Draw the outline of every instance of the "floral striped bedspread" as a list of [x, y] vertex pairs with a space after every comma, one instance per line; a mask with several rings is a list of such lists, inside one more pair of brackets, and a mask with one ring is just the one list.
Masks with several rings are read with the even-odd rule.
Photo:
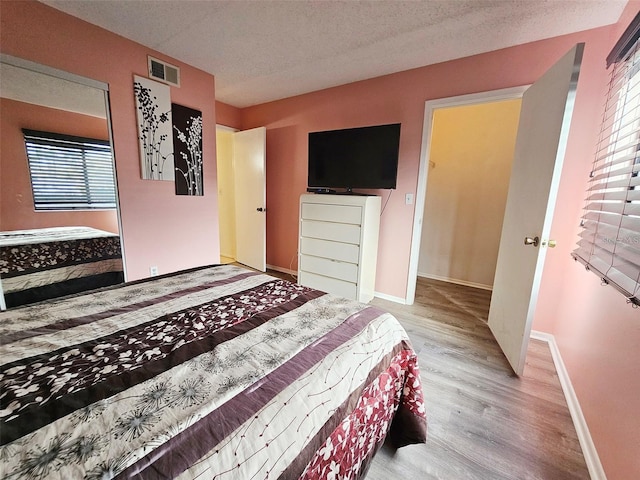
[[119, 235], [88, 227], [54, 227], [41, 229], [6, 231], [0, 232], [0, 277], [2, 278], [1, 291], [4, 295], [7, 306], [12, 307], [119, 283], [123, 281], [123, 267]]
[[165, 479], [360, 479], [387, 432], [397, 446], [425, 441], [426, 423], [418, 366], [404, 330], [393, 316], [378, 309], [234, 266], [218, 266], [192, 270], [0, 313], [0, 479], [92, 479], [115, 478]]

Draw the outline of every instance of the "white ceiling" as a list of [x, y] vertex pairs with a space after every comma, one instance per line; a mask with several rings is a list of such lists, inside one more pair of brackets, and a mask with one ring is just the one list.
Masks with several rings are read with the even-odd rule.
[[628, 0], [324, 0], [48, 0], [42, 0], [46, 4], [88, 21], [215, 75], [217, 100], [239, 107], [248, 106], [334, 86], [551, 37], [615, 23]]

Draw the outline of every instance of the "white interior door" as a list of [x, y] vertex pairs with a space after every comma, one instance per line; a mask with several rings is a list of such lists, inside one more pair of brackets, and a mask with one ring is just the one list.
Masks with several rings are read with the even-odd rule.
[[236, 223], [236, 259], [240, 263], [261, 271], [266, 271], [266, 127], [260, 127], [253, 129], [234, 133], [234, 168]]
[[[489, 327], [516, 374], [522, 375], [544, 261], [573, 108], [576, 88], [584, 44], [579, 44], [573, 48], [524, 93], [505, 213], [489, 315]], [[525, 236], [531, 239], [525, 245]]]

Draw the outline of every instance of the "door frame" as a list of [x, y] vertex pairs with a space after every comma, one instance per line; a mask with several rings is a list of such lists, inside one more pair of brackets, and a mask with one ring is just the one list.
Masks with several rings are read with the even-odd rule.
[[[219, 130], [226, 132], [235, 133], [241, 130], [234, 127], [229, 126], [222, 124], [216, 123], [216, 136]], [[216, 138], [216, 176], [218, 175], [217, 170], [217, 165], [218, 161], [217, 154], [217, 137]], [[235, 175], [235, 160], [232, 156], [231, 163], [232, 161], [232, 169]], [[218, 200], [218, 207], [219, 205], [219, 200], [218, 185], [216, 185], [216, 193]], [[234, 244], [235, 242], [235, 231], [234, 233]], [[220, 251], [219, 255], [221, 256], [222, 254]], [[220, 237], [220, 230], [218, 236]], [[234, 257], [234, 262], [236, 259]], [[235, 203], [235, 198], [234, 201]]]
[[418, 179], [415, 203], [412, 238], [405, 303], [409, 305], [414, 304], [416, 288], [424, 212], [424, 204], [426, 197], [428, 167], [430, 159], [434, 113], [437, 109], [480, 104], [513, 99], [521, 99], [524, 93], [530, 85], [521, 86], [463, 95], [430, 100], [425, 101], [425, 107]]

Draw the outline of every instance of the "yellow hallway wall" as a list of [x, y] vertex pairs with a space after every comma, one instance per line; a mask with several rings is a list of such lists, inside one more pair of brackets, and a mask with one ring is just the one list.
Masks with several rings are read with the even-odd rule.
[[233, 132], [220, 128], [216, 128], [216, 135], [218, 190], [219, 220], [220, 242], [220, 255], [235, 259], [236, 255], [235, 214], [235, 194], [233, 160]]
[[422, 276], [491, 289], [493, 283], [517, 131], [521, 100], [515, 99], [482, 104], [438, 109], [434, 113], [428, 178], [418, 272]]

